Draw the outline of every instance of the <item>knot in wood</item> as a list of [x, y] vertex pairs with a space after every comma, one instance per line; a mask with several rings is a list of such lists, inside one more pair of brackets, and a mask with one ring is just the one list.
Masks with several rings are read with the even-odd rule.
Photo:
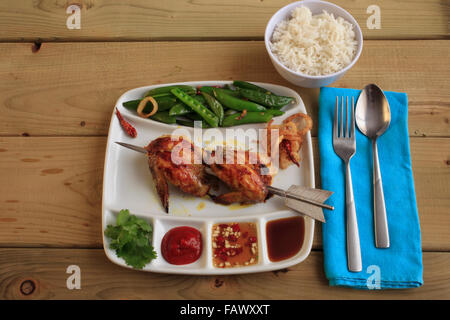
[[24, 280], [20, 285], [20, 293], [27, 296], [32, 294], [35, 290], [36, 289], [36, 285], [34, 281], [32, 280]]

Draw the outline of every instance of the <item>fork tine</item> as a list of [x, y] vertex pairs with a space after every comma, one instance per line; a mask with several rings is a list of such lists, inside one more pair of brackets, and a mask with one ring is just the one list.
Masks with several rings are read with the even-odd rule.
[[342, 95], [341, 99], [340, 122], [340, 138], [341, 138], [345, 137], [343, 135], [343, 108], [344, 102], [344, 98]]
[[334, 118], [333, 129], [333, 138], [337, 138], [338, 136], [338, 112], [339, 98], [340, 97], [336, 96], [336, 102]]
[[354, 140], [355, 138], [355, 122], [354, 105], [354, 98], [352, 95], [351, 102], [351, 139]]
[[348, 96], [346, 96], [345, 113], [345, 137], [348, 138], [349, 138], [349, 124], [348, 109], [349, 101]]

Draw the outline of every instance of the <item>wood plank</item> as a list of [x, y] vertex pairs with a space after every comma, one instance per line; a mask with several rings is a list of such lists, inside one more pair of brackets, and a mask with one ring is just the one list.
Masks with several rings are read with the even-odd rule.
[[[345, 288], [329, 287], [323, 271], [323, 252], [314, 252], [302, 263], [281, 271], [245, 275], [227, 276], [182, 276], [148, 273], [122, 268], [109, 262], [102, 249], [0, 249], [0, 299], [177, 299], [222, 299], [226, 300], [257, 299], [432, 299], [450, 299], [450, 253], [423, 253], [424, 273], [424, 285], [420, 288], [397, 290], [357, 290]], [[78, 265], [81, 270], [81, 290], [67, 290], [66, 281], [69, 276], [66, 272], [68, 265]], [[31, 291], [30, 280], [36, 288], [28, 296], [21, 293], [20, 288], [28, 288], [27, 294]]]
[[[106, 137], [2, 137], [0, 141], [0, 176], [2, 177], [0, 185], [0, 247], [36, 246], [41, 247], [101, 247], [101, 207], [103, 166]], [[448, 215], [450, 186], [450, 139], [442, 138], [411, 138], [412, 161], [422, 233], [423, 250], [450, 250], [450, 216]], [[313, 147], [315, 154], [315, 168], [319, 168], [319, 161], [317, 139], [313, 138]], [[314, 240], [314, 248], [322, 248], [320, 226]], [[317, 185], [320, 186], [320, 174], [315, 170]]]
[[[185, 39], [262, 39], [267, 22], [277, 10], [291, 2], [287, 0], [235, 0], [224, 2], [219, 0], [199, 1], [178, 0], [152, 1], [140, 0], [126, 1], [92, 0], [81, 3], [81, 28], [77, 30], [69, 30], [66, 25], [66, 21], [69, 16], [65, 11], [68, 6], [78, 2], [54, 1], [47, 0], [39, 1], [27, 1], [3, 0], [0, 4], [0, 41], [33, 41], [38, 38], [47, 41], [103, 41]], [[420, 1], [416, 0], [379, 0], [375, 2], [368, 0], [353, 1], [347, 0], [336, 0], [335, 3], [350, 12], [358, 22], [366, 39], [421, 39], [440, 38], [448, 36], [448, 6], [445, 1], [437, 0]], [[368, 7], [374, 4], [379, 5], [381, 14], [381, 29], [367, 29], [367, 20], [371, 14], [367, 14]]]
[[101, 206], [104, 157], [106, 145], [106, 138], [87, 138], [2, 138], [0, 145], [1, 157], [1, 199], [0, 228], [6, 231], [2, 241], [3, 246], [50, 246], [95, 247], [101, 246]]
[[[287, 86], [299, 92], [315, 122], [317, 122], [318, 98], [319, 89], [307, 89], [294, 86], [280, 77], [271, 64], [262, 42], [256, 41], [240, 42], [205, 42], [121, 43], [45, 43], [36, 54], [32, 52], [31, 44], [22, 43], [12, 44], [0, 44], [0, 76], [0, 112], [3, 118], [0, 135], [106, 135], [113, 106], [120, 95], [127, 90], [141, 86], [162, 83], [199, 80], [242, 79], [280, 84]], [[450, 41], [431, 40], [427, 41], [366, 41], [364, 50], [360, 60], [344, 77], [333, 86], [360, 88], [373, 81], [386, 90], [407, 92], [409, 96], [409, 131], [411, 136], [450, 136], [450, 95], [449, 91], [450, 67], [447, 62], [450, 50]]]

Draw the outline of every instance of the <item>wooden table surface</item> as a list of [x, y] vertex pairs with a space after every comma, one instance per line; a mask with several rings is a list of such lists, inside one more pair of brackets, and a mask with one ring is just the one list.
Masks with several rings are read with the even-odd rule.
[[[137, 272], [114, 265], [106, 257], [102, 248], [101, 212], [103, 164], [108, 125], [115, 101], [125, 91], [139, 86], [180, 81], [242, 79], [285, 85], [299, 92], [316, 124], [318, 109], [318, 89], [299, 88], [283, 80], [271, 65], [262, 40], [266, 22], [277, 9], [290, 2], [286, 0], [230, 0], [192, 1], [183, 0], [149, 1], [108, 1], [104, 0], [74, 1], [28, 1], [2, 0], [0, 7], [0, 299], [314, 299], [450, 299], [450, 78], [449, 3], [441, 0], [343, 0], [333, 1], [353, 14], [362, 28], [365, 40], [362, 56], [355, 66], [333, 86], [359, 88], [370, 82], [376, 83], [386, 90], [407, 92], [409, 101], [409, 129], [413, 170], [422, 234], [424, 285], [420, 288], [404, 290], [368, 291], [329, 287], [324, 275], [321, 230], [318, 226], [310, 256], [301, 264], [276, 272], [231, 276], [180, 276]], [[68, 30], [66, 8], [71, 4], [81, 5], [81, 29]], [[68, 290], [66, 267], [77, 264], [81, 269], [81, 290]], [[381, 29], [366, 28], [367, 8], [374, 3], [381, 8]], [[316, 180], [320, 184], [316, 126], [313, 134]]]

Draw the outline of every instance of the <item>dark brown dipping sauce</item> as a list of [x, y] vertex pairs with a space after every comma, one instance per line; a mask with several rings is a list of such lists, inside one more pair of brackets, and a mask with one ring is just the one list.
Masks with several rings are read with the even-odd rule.
[[266, 227], [267, 243], [269, 259], [274, 262], [284, 260], [290, 258], [300, 251], [304, 240], [304, 221], [303, 217], [293, 217], [289, 218], [285, 218], [271, 221], [267, 223]]

